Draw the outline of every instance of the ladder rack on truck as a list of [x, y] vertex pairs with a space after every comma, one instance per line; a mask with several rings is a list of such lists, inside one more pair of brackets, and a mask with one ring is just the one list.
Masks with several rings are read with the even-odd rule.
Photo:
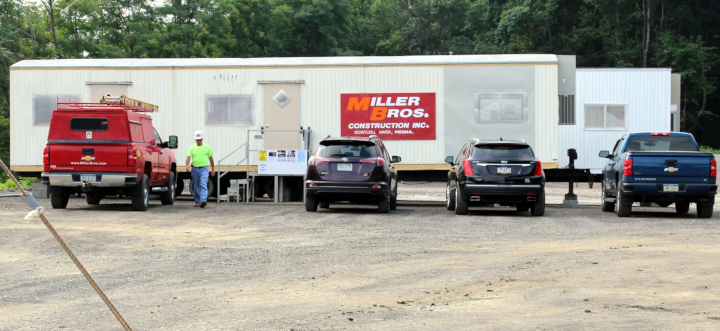
[[59, 96], [57, 104], [59, 109], [61, 105], [70, 108], [105, 108], [109, 109], [114, 108], [119, 108], [136, 112], [159, 112], [159, 106], [135, 99], [133, 99], [123, 95], [118, 97], [116, 96], [107, 95], [102, 97], [99, 103], [86, 102], [82, 102], [69, 99], [66, 101], [61, 102], [60, 99], [66, 99]]

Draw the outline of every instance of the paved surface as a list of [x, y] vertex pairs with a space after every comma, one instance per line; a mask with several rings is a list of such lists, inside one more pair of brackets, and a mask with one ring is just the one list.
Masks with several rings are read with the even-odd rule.
[[[193, 208], [191, 201], [180, 201], [169, 207], [152, 200], [148, 212], [132, 212], [129, 200], [105, 200], [98, 206], [87, 206], [82, 199], [72, 199], [67, 210], [47, 210], [48, 217], [135, 330], [476, 330], [480, 329], [539, 330], [633, 329], [638, 330], [720, 330], [720, 245], [719, 216], [698, 220], [692, 207], [689, 214], [677, 215], [672, 208], [636, 208], [633, 217], [621, 219], [588, 204], [572, 210], [550, 205], [544, 217], [532, 217], [509, 208], [472, 209], [469, 216], [457, 216], [440, 206], [403, 205], [388, 215], [378, 214], [374, 207], [338, 206], [308, 214], [299, 203], [286, 205], [213, 203], [206, 209]], [[42, 223], [22, 220], [28, 210], [20, 198], [3, 198], [0, 207], [0, 330], [121, 330], [120, 326]], [[410, 186], [434, 195], [432, 186]], [[588, 195], [588, 202], [599, 190], [597, 185]]]

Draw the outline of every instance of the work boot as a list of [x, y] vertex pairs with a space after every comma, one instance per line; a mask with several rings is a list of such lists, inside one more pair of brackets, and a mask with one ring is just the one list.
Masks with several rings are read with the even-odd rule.
[[199, 207], [200, 205], [201, 204], [196, 204], [198, 203], [194, 204], [194, 207]]
[[203, 208], [207, 205], [207, 201], [203, 201], [200, 203], [200, 207]]

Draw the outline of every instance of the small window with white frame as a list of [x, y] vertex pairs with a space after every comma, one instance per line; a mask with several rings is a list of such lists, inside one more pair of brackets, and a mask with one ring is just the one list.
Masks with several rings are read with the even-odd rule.
[[627, 130], [627, 105], [623, 104], [585, 104], [585, 130]]
[[205, 99], [206, 109], [206, 115], [205, 119], [206, 125], [248, 124], [252, 124], [253, 120], [252, 115], [253, 110], [252, 103], [252, 95], [206, 95]]
[[527, 93], [523, 92], [495, 92], [485, 91], [485, 92], [475, 92], [475, 122], [483, 124], [504, 123], [521, 123], [527, 121]]
[[51, 95], [33, 95], [32, 99], [33, 115], [33, 125], [37, 126], [40, 125], [49, 125], [53, 111], [58, 108], [67, 108], [67, 106], [57, 106], [58, 101], [62, 102], [77, 101], [81, 101], [81, 95], [61, 95], [53, 94]]

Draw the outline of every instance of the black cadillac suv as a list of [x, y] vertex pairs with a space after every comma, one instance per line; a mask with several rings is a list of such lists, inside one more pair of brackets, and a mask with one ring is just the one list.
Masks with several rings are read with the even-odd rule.
[[305, 206], [307, 211], [316, 211], [318, 207], [329, 208], [329, 203], [345, 201], [355, 203], [369, 203], [378, 205], [379, 212], [384, 213], [397, 208], [397, 171], [393, 164], [402, 161], [399, 156], [391, 156], [378, 136], [368, 137], [327, 137], [321, 141], [315, 153], [310, 157], [305, 178]]
[[485, 206], [497, 204], [507, 206], [516, 206], [517, 211], [523, 212], [529, 210], [533, 216], [543, 216], [545, 208], [545, 177], [540, 160], [536, 158], [530, 146], [523, 141], [500, 140], [484, 141], [472, 139], [464, 144], [456, 158], [448, 156], [445, 161], [453, 166], [448, 174], [446, 193], [446, 206], [448, 210], [454, 210], [457, 215], [467, 215], [469, 205]]

